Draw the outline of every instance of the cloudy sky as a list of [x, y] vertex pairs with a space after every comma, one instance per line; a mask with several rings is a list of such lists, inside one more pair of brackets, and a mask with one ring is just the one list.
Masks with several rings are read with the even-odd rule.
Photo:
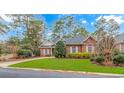
[[[119, 23], [120, 27], [120, 33], [124, 32], [124, 15], [122, 14], [71, 14], [71, 16], [73, 16], [76, 21], [80, 21], [84, 27], [85, 27], [88, 32], [93, 32], [95, 31], [94, 24], [97, 20], [99, 20], [102, 16], [106, 19], [108, 20], [114, 18], [112, 19], [116, 19], [114, 20]], [[33, 16], [38, 19], [39, 19], [43, 18], [45, 21], [49, 29], [52, 25], [53, 25], [56, 20], [62, 16], [68, 15], [66, 14], [38, 14]], [[5, 39], [9, 36], [15, 35], [16, 33], [16, 31], [11, 31], [6, 34], [8, 35], [2, 35], [1, 34], [0, 39]], [[0, 15], [5, 21], [9, 22], [13, 21], [12, 20], [4, 15]], [[48, 35], [51, 35], [49, 34], [53, 31], [48, 30], [50, 31], [47, 31]], [[22, 31], [23, 33], [23, 29], [19, 29]]]

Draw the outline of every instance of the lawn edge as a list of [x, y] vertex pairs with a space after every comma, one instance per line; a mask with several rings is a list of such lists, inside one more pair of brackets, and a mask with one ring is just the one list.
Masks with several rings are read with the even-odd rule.
[[111, 76], [124, 76], [124, 74], [116, 74], [108, 73], [104, 73], [90, 72], [80, 71], [76, 71], [66, 70], [68, 71], [63, 70], [59, 70], [47, 69], [43, 69], [31, 68], [27, 68], [13, 67], [2, 67], [2, 68], [15, 69], [20, 70], [18, 69], [22, 70], [26, 70], [39, 71], [46, 71], [55, 72], [68, 73], [73, 73], [84, 74], [97, 75]]

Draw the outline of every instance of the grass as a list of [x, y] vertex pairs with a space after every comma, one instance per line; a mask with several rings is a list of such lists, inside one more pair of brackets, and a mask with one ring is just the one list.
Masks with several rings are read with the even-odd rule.
[[30, 61], [19, 63], [11, 65], [8, 67], [13, 67], [28, 68], [33, 68], [46, 69], [61, 70], [66, 70], [79, 71], [92, 72], [107, 73], [120, 74], [124, 74], [124, 68], [122, 67], [108, 67], [100, 66], [93, 64], [87, 59], [60, 59], [52, 58], [48, 58], [46, 59], [42, 59]]

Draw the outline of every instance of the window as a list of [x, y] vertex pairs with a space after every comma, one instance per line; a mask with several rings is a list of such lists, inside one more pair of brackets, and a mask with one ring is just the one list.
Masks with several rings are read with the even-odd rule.
[[70, 47], [70, 49], [71, 53], [75, 53], [78, 52], [78, 47], [74, 46], [75, 47]]
[[91, 54], [92, 50], [92, 46], [88, 46], [88, 52], [90, 52]]
[[87, 47], [86, 45], [86, 52], [91, 52], [89, 53], [93, 52], [94, 48], [92, 45], [88, 45]]
[[49, 54], [49, 49], [44, 49], [44, 54], [47, 54], [45, 55]]
[[124, 44], [120, 44], [120, 51], [123, 52], [124, 52]]
[[75, 53], [76, 51], [76, 47], [72, 47], [72, 53]]

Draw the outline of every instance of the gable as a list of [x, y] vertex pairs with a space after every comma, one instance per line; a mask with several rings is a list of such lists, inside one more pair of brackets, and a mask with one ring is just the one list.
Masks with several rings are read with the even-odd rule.
[[122, 34], [117, 35], [115, 38], [116, 43], [119, 43], [124, 42], [124, 33], [120, 33]]
[[51, 41], [47, 40], [43, 42], [40, 46], [41, 47], [51, 47], [55, 44]]
[[96, 40], [91, 36], [88, 37], [88, 38], [84, 40], [84, 43], [96, 43]]

